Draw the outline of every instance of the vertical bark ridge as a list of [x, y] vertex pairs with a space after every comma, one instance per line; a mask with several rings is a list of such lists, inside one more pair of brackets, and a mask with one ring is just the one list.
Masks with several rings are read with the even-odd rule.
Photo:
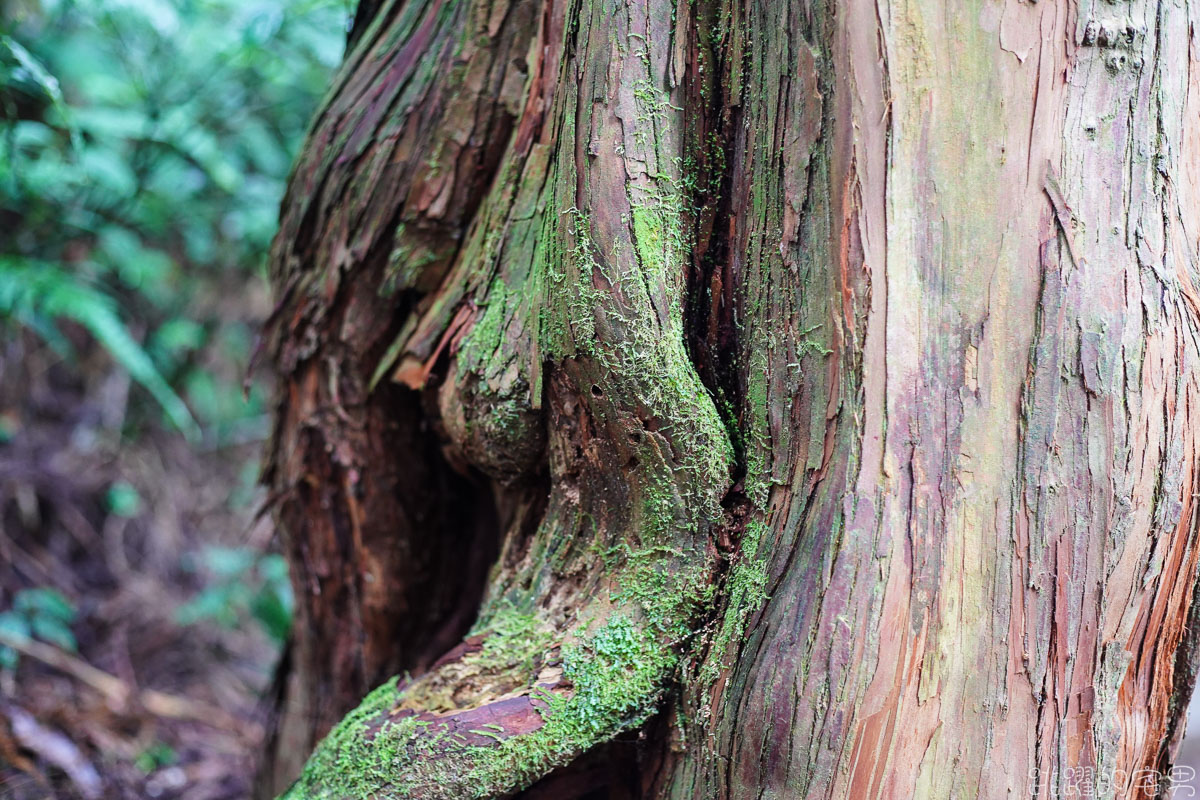
[[281, 708], [260, 789], [271, 797], [295, 777], [312, 745], [371, 687], [400, 670], [424, 668], [459, 639], [473, 619], [488, 566], [498, 548], [497, 514], [477, 478], [461, 476], [446, 462], [419, 397], [395, 386], [370, 387], [371, 376], [390, 341], [454, 252], [507, 142], [524, 76], [524, 60], [534, 28], [532, 2], [468, 4], [440, 1], [385, 3], [349, 54], [292, 174], [270, 266], [280, 301], [268, 333], [280, 380], [278, 414], [264, 469], [296, 584], [297, 614]]
[[[1179, 650], [1196, 575], [1190, 399], [1195, 383], [1194, 255], [1167, 176], [1180, 174], [1188, 78], [1166, 66], [1194, 56], [1192, 8], [1162, 5], [975, 3], [951, 9], [937, 4], [863, 2], [830, 13], [804, 4], [749, 4], [745, 169], [762, 177], [738, 193], [750, 201], [734, 221], [732, 262], [741, 272], [746, 381], [779, 382], [765, 393], [749, 387], [741, 418], [747, 445], [747, 487], [769, 544], [743, 546], [742, 563], [765, 551], [766, 562], [731, 581], [725, 625], [750, 632], [716, 663], [732, 671], [697, 710], [695, 740], [711, 742], [709, 754], [681, 759], [665, 790], [681, 797], [1055, 796], [1087, 779], [1120, 796], [1144, 796], [1135, 771], [1164, 766]], [[817, 140], [815, 163], [826, 168], [829, 204], [806, 207], [805, 245], [789, 254], [787, 207], [772, 214], [770, 202], [789, 196], [786, 166], [757, 155], [784, 152], [774, 118], [793, 111], [763, 65], [787, 61], [793, 88], [807, 71], [792, 42], [806, 13], [826, 22], [817, 34], [818, 90], [832, 131]], [[772, 358], [772, 339], [755, 341], [754, 329], [808, 331], [793, 319], [825, 322], [818, 358]], [[820, 375], [845, 376], [825, 390], [832, 412], [823, 420], [806, 409], [806, 391], [821, 397]], [[753, 303], [759, 283], [788, 298], [782, 310]], [[786, 128], [794, 134], [820, 124], [821, 113], [808, 108]], [[794, 285], [773, 264], [816, 265]], [[783, 383], [785, 363], [801, 363], [801, 391]]]

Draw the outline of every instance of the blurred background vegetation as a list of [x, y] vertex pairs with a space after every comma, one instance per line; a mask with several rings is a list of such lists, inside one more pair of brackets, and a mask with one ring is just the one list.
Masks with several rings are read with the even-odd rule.
[[342, 51], [351, 4], [342, 0], [0, 0], [0, 797], [120, 797], [243, 798], [249, 790], [262, 704], [288, 628], [291, 599], [284, 563], [275, 555], [256, 480], [259, 452], [268, 428], [266, 378], [249, 371], [257, 327], [271, 310], [263, 268], [291, 160]]

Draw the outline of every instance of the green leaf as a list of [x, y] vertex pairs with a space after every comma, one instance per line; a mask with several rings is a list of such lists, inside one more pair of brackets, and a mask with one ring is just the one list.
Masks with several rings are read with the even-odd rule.
[[0, 35], [0, 53], [9, 66], [0, 75], [6, 84], [19, 82], [40, 92], [51, 102], [62, 103], [63, 99], [58, 80], [23, 46], [9, 35]]
[[51, 127], [41, 122], [35, 121], [22, 120], [14, 124], [11, 130], [13, 143], [18, 150], [38, 151], [53, 145], [55, 141], [55, 132]]
[[175, 359], [188, 352], [196, 350], [203, 346], [206, 340], [205, 328], [193, 320], [181, 318], [175, 318], [167, 321], [155, 331], [151, 340], [151, 351], [169, 361]]
[[288, 574], [287, 560], [278, 554], [267, 554], [260, 558], [257, 565], [257, 571], [263, 582], [251, 608], [253, 614], [270, 636], [279, 642], [284, 642], [289, 634], [294, 607], [294, 600]]
[[140, 291], [158, 305], [163, 305], [170, 296], [169, 285], [166, 279], [172, 271], [173, 263], [166, 253], [145, 247], [138, 235], [123, 227], [115, 225], [107, 225], [100, 232], [99, 245], [108, 262], [113, 266], [124, 284]]
[[77, 611], [67, 598], [55, 589], [43, 587], [21, 590], [14, 598], [14, 612], [28, 616], [39, 615], [56, 620], [64, 624], [69, 624], [75, 620]]
[[145, 135], [153, 124], [143, 111], [135, 107], [117, 107], [96, 106], [77, 109], [74, 113], [77, 124], [83, 131], [94, 136], [114, 138], [133, 138]]
[[291, 609], [289, 603], [273, 586], [263, 586], [255, 596], [251, 606], [251, 611], [254, 617], [269, 635], [278, 642], [282, 642], [287, 638], [291, 623]]
[[[6, 97], [12, 92], [18, 92], [32, 98], [41, 97], [55, 109], [68, 129], [73, 147], [78, 150], [82, 141], [65, 103], [59, 82], [47, 68], [22, 45], [11, 36], [0, 34], [0, 98]], [[0, 103], [0, 112], [7, 114], [4, 107], [8, 103]]]
[[[24, 616], [11, 612], [0, 613], [0, 632], [16, 640], [25, 641], [30, 638], [31, 632], [29, 624]], [[14, 670], [19, 662], [19, 653], [14, 649], [6, 645], [0, 645], [0, 668], [7, 670]]]
[[259, 573], [268, 583], [280, 583], [284, 585], [289, 585], [289, 573], [286, 559], [280, 554], [268, 554], [261, 557], [258, 566]]
[[202, 552], [202, 560], [207, 569], [216, 576], [217, 581], [196, 594], [190, 601], [177, 609], [176, 620], [183, 625], [208, 620], [232, 627], [250, 616], [277, 642], [284, 642], [290, 630], [294, 602], [285, 559], [273, 553], [259, 557], [248, 548], [231, 548], [211, 547]]
[[70, 318], [84, 326], [121, 366], [157, 400], [173, 424], [191, 440], [198, 440], [200, 433], [199, 428], [186, 406], [161, 375], [148, 355], [130, 334], [116, 313], [111, 298], [75, 277], [49, 265], [34, 265], [14, 259], [0, 257], [0, 316], [12, 316], [25, 325], [35, 313]]
[[227, 594], [222, 588], [211, 588], [197, 593], [192, 599], [177, 608], [174, 615], [176, 622], [182, 625], [189, 625], [204, 620], [222, 618], [229, 605]]
[[140, 511], [142, 504], [140, 495], [135, 487], [124, 481], [117, 481], [110, 486], [106, 494], [106, 506], [110, 512], [120, 517], [129, 518], [135, 517]]
[[177, 761], [177, 754], [173, 748], [163, 742], [156, 742], [145, 749], [136, 758], [134, 764], [141, 771], [148, 774], [162, 767], [171, 765]]
[[83, 173], [91, 184], [103, 189], [112, 195], [124, 198], [133, 196], [137, 190], [137, 178], [123, 154], [113, 149], [93, 145], [85, 149], [80, 160]]
[[30, 620], [33, 633], [36, 637], [70, 652], [75, 652], [77, 648], [76, 640], [71, 629], [60, 620], [36, 613]]
[[246, 572], [253, 566], [255, 557], [253, 552], [245, 548], [214, 547], [206, 548], [203, 555], [203, 561], [206, 567], [217, 576], [228, 578], [240, 576]]
[[187, 625], [202, 621], [212, 621], [229, 628], [234, 628], [238, 624], [239, 612], [248, 604], [246, 586], [234, 581], [217, 584], [200, 592], [191, 600], [178, 608], [175, 615], [177, 623]]
[[30, 640], [31, 635], [31, 630], [29, 622], [23, 615], [10, 611], [0, 613], [0, 632], [13, 639], [24, 641]]
[[142, 384], [160, 404], [173, 424], [192, 441], [200, 439], [200, 430], [187, 408], [162, 377], [149, 357], [128, 332], [115, 313], [110, 308], [96, 304], [87, 292], [65, 292], [47, 304], [49, 312], [72, 317], [85, 326], [108, 351], [130, 374], [132, 378]]

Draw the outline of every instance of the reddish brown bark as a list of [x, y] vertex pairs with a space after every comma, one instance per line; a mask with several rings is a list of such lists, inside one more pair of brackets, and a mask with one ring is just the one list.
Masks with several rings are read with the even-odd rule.
[[[463, 797], [511, 794], [552, 773], [530, 796], [580, 796], [598, 781], [617, 797], [1056, 797], [1092, 779], [1096, 796], [1151, 797], [1139, 770], [1166, 770], [1195, 666], [1196, 527], [1200, 210], [1200, 7], [1151, 3], [734, 2], [412, 1], [383, 3], [356, 43], [295, 170], [272, 263], [281, 298], [274, 348], [283, 388], [268, 469], [301, 600], [290, 679], [271, 782], [281, 790], [314, 740], [388, 671], [414, 675], [375, 697], [322, 746], [290, 797]], [[469, 646], [452, 649], [482, 608]], [[615, 769], [634, 769], [636, 779], [606, 782]]]

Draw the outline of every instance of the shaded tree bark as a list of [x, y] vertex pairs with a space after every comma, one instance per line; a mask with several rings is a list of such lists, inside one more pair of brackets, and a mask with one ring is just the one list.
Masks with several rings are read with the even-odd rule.
[[1153, 797], [1144, 770], [1166, 771], [1194, 674], [1198, 448], [1197, 249], [1200, 245], [1200, 8], [1191, 3], [695, 0], [384, 0], [358, 16], [349, 54], [294, 170], [271, 263], [280, 303], [269, 329], [282, 389], [265, 473], [292, 566], [299, 605], [279, 723], [263, 774], [264, 791], [292, 798], [437, 797], [1059, 797], [1090, 779], [1096, 796]]

